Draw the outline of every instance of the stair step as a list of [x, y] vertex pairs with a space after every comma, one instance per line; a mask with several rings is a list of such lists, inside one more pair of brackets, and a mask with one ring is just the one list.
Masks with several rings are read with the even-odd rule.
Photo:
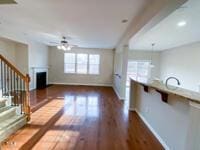
[[7, 138], [12, 134], [15, 133], [15, 132], [26, 124], [26, 116], [24, 115], [17, 115], [13, 117], [7, 120], [6, 119], [6, 123], [0, 123], [0, 142], [4, 141]]
[[0, 114], [0, 122], [3, 122], [8, 119], [16, 115], [16, 107], [11, 107], [11, 108], [1, 113]]
[[1, 98], [0, 101], [0, 108], [3, 107], [7, 106], [6, 105], [6, 103], [7, 99]]
[[11, 106], [4, 106], [6, 107], [1, 107], [0, 109], [0, 113], [1, 113], [13, 107]]
[[25, 116], [23, 115], [16, 115], [0, 123], [0, 131], [5, 129], [7, 127], [13, 124]]

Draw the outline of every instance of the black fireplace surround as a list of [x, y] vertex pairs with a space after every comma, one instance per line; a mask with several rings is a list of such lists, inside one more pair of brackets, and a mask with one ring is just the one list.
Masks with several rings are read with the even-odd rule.
[[46, 80], [47, 76], [47, 73], [45, 72], [39, 72], [37, 73], [36, 74], [36, 89], [41, 89], [46, 88], [46, 82], [47, 78]]

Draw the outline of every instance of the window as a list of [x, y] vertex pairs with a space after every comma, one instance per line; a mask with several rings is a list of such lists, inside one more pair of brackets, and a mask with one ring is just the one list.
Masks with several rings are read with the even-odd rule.
[[99, 68], [100, 60], [100, 56], [98, 55], [89, 55], [89, 74], [99, 74]]
[[128, 62], [127, 77], [127, 81], [126, 85], [129, 86], [130, 82], [129, 79], [130, 77], [134, 79], [142, 82], [146, 82], [148, 79], [150, 75], [150, 62], [148, 61], [130, 61]]
[[96, 54], [81, 54], [69, 53], [65, 53], [64, 60], [64, 72], [67, 73], [85, 74], [99, 74], [100, 56]]
[[64, 72], [67, 73], [75, 73], [75, 54], [73, 53], [65, 53], [64, 58]]
[[86, 54], [77, 54], [77, 73], [80, 74], [87, 74], [87, 70], [88, 60], [88, 55]]
[[149, 74], [150, 70], [149, 72], [149, 67], [150, 63], [148, 62], [138, 62], [137, 65], [137, 80], [146, 82], [148, 80], [149, 76], [150, 72]]

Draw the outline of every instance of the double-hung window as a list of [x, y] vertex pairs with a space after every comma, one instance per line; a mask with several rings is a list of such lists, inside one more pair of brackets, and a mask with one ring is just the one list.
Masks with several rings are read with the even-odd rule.
[[142, 82], [146, 82], [150, 76], [151, 74], [150, 65], [150, 61], [130, 61], [128, 62], [127, 77], [127, 81], [126, 85], [129, 86], [130, 81], [129, 80], [130, 77], [134, 79]]
[[64, 58], [64, 72], [67, 73], [75, 73], [76, 72], [75, 67], [76, 62], [75, 64], [76, 61], [75, 54], [73, 53], [65, 53]]
[[90, 54], [89, 57], [89, 74], [99, 74], [99, 69], [100, 61], [100, 57], [101, 56], [97, 55]]
[[98, 75], [100, 72], [100, 55], [96, 54], [87, 54], [77, 53], [79, 54], [71, 53], [65, 53], [64, 60], [64, 72], [67, 73], [81, 74], [85, 74]]
[[150, 76], [150, 62], [146, 61], [139, 61], [137, 65], [137, 80], [139, 81], [146, 82]]
[[77, 68], [76, 73], [79, 74], [87, 74], [88, 59], [88, 55], [86, 54], [77, 54], [77, 59], [76, 64]]

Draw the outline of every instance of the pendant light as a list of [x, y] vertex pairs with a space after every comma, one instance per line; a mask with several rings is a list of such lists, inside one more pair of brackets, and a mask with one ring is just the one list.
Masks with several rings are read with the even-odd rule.
[[152, 43], [151, 46], [152, 46], [151, 55], [151, 59], [150, 68], [154, 68], [155, 66], [153, 64], [153, 56], [155, 43]]

